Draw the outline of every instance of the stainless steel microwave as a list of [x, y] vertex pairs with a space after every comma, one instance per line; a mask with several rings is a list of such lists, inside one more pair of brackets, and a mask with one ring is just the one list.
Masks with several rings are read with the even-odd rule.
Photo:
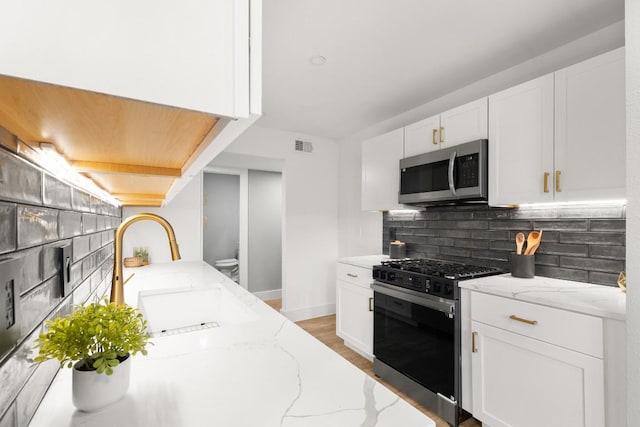
[[487, 160], [488, 142], [486, 138], [406, 158], [400, 160], [400, 179], [399, 202], [404, 204], [427, 205], [473, 201], [487, 201]]

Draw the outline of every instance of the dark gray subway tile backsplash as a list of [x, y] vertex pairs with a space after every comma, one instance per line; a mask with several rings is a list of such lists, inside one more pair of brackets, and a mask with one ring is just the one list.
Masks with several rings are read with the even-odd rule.
[[71, 209], [71, 202], [72, 188], [63, 182], [44, 172], [43, 201], [43, 205], [63, 209]]
[[42, 204], [42, 170], [34, 168], [27, 162], [3, 149], [0, 149], [0, 200], [6, 200], [27, 203]]
[[[0, 355], [0, 427], [14, 427], [27, 425], [58, 370], [58, 362], [52, 361], [37, 365], [32, 363], [33, 347], [44, 320], [70, 313], [74, 304], [83, 304], [87, 299], [96, 297], [109, 289], [113, 267], [113, 235], [121, 220], [121, 209], [67, 184], [59, 178], [51, 175], [6, 149], [0, 147], [0, 262], [14, 263], [18, 266], [15, 279], [16, 307], [16, 328], [20, 332], [18, 340], [11, 343], [12, 348]], [[59, 248], [68, 244], [72, 247], [71, 284], [64, 287], [66, 295], [62, 295], [60, 275], [61, 263]], [[0, 137], [7, 132], [0, 128]]]
[[431, 207], [417, 212], [397, 211], [383, 214], [383, 252], [387, 255], [391, 235], [407, 243], [407, 256], [412, 257], [439, 259], [509, 269], [509, 252], [515, 252], [515, 237], [518, 232], [526, 232], [543, 229], [542, 243], [536, 253], [536, 275], [613, 286], [620, 271], [625, 270], [625, 207], [620, 205], [564, 206], [515, 208], [492, 208], [485, 205], [463, 205], [456, 206]]
[[0, 202], [0, 254], [8, 252], [15, 251], [17, 246], [16, 221], [16, 205], [12, 203], [4, 203]]
[[31, 206], [19, 206], [17, 210], [17, 222], [18, 248], [21, 249], [48, 242], [53, 241], [58, 239], [58, 211], [54, 209]]

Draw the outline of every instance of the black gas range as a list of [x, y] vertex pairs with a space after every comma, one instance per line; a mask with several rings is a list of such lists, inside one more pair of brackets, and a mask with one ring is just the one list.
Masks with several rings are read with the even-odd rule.
[[391, 259], [373, 267], [374, 315], [374, 372], [446, 420], [449, 424], [456, 426], [469, 415], [461, 407], [461, 374], [460, 367], [461, 345], [460, 292], [458, 286], [459, 281], [503, 273], [498, 269], [430, 259]]
[[499, 269], [431, 259], [417, 259], [407, 258], [405, 259], [393, 259], [384, 261], [379, 265], [373, 267], [373, 277], [376, 281], [447, 299], [459, 299], [459, 291], [457, 285], [457, 281], [503, 273]]

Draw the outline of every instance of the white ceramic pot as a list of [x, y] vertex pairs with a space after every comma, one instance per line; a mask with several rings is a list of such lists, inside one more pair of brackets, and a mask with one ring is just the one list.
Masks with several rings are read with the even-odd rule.
[[113, 369], [113, 374], [109, 376], [105, 374], [98, 374], [94, 371], [81, 371], [76, 368], [77, 363], [73, 368], [72, 384], [73, 394], [73, 403], [76, 408], [82, 411], [90, 412], [99, 410], [121, 399], [127, 392], [129, 386], [130, 376], [131, 358], [130, 356]]

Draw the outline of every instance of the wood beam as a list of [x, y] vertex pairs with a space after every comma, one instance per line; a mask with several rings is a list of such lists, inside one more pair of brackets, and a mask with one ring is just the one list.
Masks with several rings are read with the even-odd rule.
[[80, 172], [93, 172], [115, 174], [143, 175], [167, 176], [172, 177], [181, 177], [182, 173], [180, 168], [172, 168], [149, 166], [100, 162], [77, 160], [73, 160], [70, 162], [72, 167]]
[[139, 199], [148, 200], [152, 200], [163, 201], [165, 198], [165, 194], [134, 193], [113, 193], [112, 196], [120, 200], [141, 200]]
[[134, 206], [155, 207], [159, 207], [163, 206], [161, 201], [153, 200], [140, 200], [132, 199], [130, 200], [122, 200], [120, 201], [122, 206]]

